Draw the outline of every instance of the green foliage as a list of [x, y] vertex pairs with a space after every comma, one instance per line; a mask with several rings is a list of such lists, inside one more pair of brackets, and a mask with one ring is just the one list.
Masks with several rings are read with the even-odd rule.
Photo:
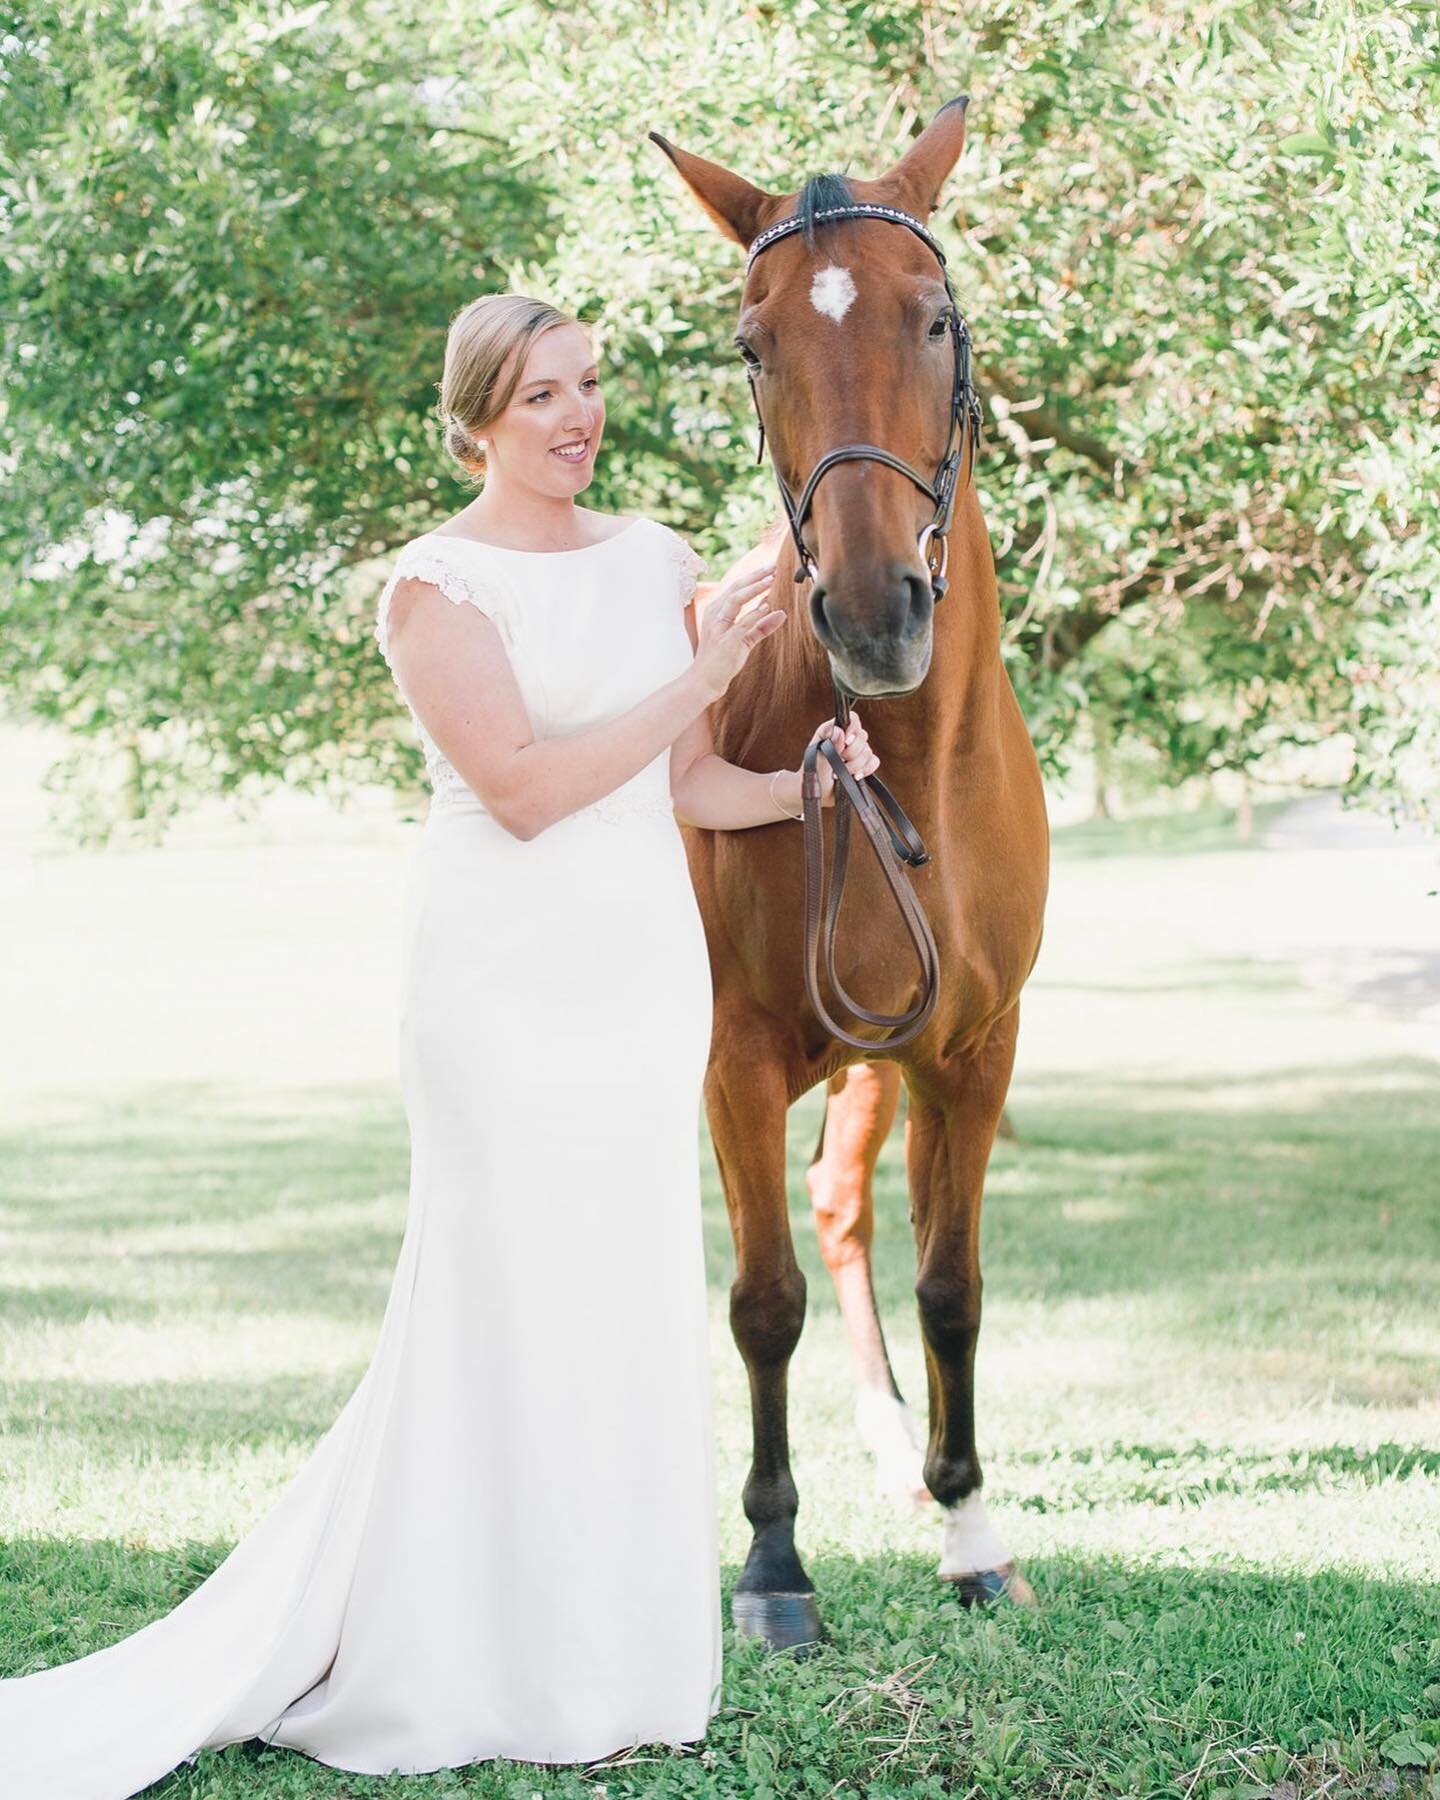
[[13, 21], [3, 63], [0, 235], [9, 388], [0, 433], [5, 468], [2, 680], [32, 709], [133, 756], [129, 807], [160, 819], [185, 791], [237, 790], [250, 775], [306, 786], [337, 774], [411, 781], [418, 766], [367, 630], [386, 551], [461, 501], [428, 420], [447, 317], [478, 290], [537, 290], [597, 325], [612, 426], [591, 502], [666, 516], [719, 560], [747, 544], [775, 507], [730, 338], [744, 268], [646, 137], [651, 128], [779, 193], [824, 169], [880, 175], [945, 99], [970, 92], [970, 141], [934, 219], [972, 326], [990, 422], [978, 479], [998, 558], [1011, 667], [1045, 763], [1057, 769], [1088, 735], [1150, 751], [1166, 778], [1259, 764], [1292, 745], [1334, 745], [1351, 790], [1434, 819], [1440, 742], [1440, 525], [1433, 472], [1440, 443], [1439, 26], [1420, 0], [1145, 0], [1002, 0], [981, 18], [953, 3], [726, 6], [715, 0], [606, 0], [602, 14], [523, 0], [373, 10], [369, 0], [277, 12], [66, 2]]
[[[1081, 710], [1103, 711], [1116, 733], [1154, 745], [1174, 773], [1248, 764], [1274, 748], [1344, 735], [1355, 747], [1350, 785], [1435, 817], [1433, 714], [1440, 689], [1436, 484], [1421, 474], [1436, 446], [1439, 151], [1431, 129], [1440, 42], [1431, 8], [1321, 4], [1298, 10], [1227, 4], [1193, 15], [1162, 7], [1107, 19], [1093, 55], [1081, 54], [1078, 24], [1065, 89], [1068, 130], [1033, 132], [1022, 117], [1010, 142], [986, 138], [987, 177], [1001, 193], [1021, 182], [1032, 206], [1015, 254], [1010, 206], [973, 225], [1017, 322], [1002, 349], [1001, 431], [1015, 448], [1016, 526], [1028, 548], [1006, 562], [1012, 643], [1033, 714], [1062, 732]], [[1040, 554], [1033, 580], [1017, 577]]]
[[[418, 28], [393, 30], [365, 5], [295, 11], [101, 3], [12, 20], [4, 75], [3, 238], [7, 364], [18, 372], [7, 392], [0, 447], [9, 470], [3, 521], [6, 623], [0, 675], [32, 710], [93, 742], [132, 751], [131, 811], [162, 819], [188, 789], [234, 791], [248, 775], [308, 786], [333, 773], [414, 776], [414, 751], [389, 740], [393, 698], [348, 571], [421, 526], [441, 487], [428, 419], [448, 315], [478, 288], [502, 285], [501, 258], [536, 243], [535, 184], [507, 169], [505, 147], [464, 107], [427, 87], [436, 70]], [[75, 824], [103, 833], [107, 817], [76, 813]]]

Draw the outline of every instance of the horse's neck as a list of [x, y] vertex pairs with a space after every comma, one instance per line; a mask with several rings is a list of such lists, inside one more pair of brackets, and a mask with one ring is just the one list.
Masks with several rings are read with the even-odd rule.
[[1006, 679], [1000, 652], [999, 620], [994, 595], [956, 583], [934, 610], [932, 660], [920, 688], [885, 710], [885, 758], [896, 771], [912, 763], [933, 766], [938, 759], [995, 746], [999, 689]]

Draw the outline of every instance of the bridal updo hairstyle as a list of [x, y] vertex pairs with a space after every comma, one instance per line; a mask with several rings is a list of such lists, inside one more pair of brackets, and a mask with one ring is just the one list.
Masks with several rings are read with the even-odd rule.
[[[438, 411], [443, 428], [444, 449], [476, 485], [485, 472], [485, 450], [476, 440], [510, 404], [534, 341], [553, 326], [580, 322], [548, 303], [521, 295], [483, 295], [464, 306], [452, 317], [447, 337]], [[516, 352], [511, 370], [503, 385], [497, 386], [500, 373], [512, 351]]]

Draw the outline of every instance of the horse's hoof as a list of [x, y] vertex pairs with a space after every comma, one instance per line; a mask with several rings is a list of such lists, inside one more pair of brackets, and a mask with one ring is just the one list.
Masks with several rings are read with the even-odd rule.
[[966, 1606], [987, 1605], [1004, 1602], [1029, 1608], [1038, 1608], [1038, 1599], [1029, 1582], [1011, 1560], [995, 1569], [940, 1577], [955, 1587], [961, 1604]]
[[773, 1650], [793, 1650], [804, 1654], [818, 1645], [821, 1637], [821, 1625], [817, 1601], [813, 1593], [782, 1593], [734, 1592], [731, 1601], [732, 1622], [738, 1634], [761, 1637]]

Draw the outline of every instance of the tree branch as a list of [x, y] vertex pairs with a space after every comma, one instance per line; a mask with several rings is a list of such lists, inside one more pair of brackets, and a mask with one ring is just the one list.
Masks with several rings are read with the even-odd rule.
[[[1176, 570], [1167, 565], [1148, 568], [1129, 580], [1108, 584], [1103, 598], [1094, 605], [1052, 615], [1042, 633], [1025, 648], [1033, 663], [1052, 674], [1075, 660], [1088, 645], [1113, 620], [1144, 601], [1174, 578]], [[1251, 573], [1238, 578], [1238, 590], [1255, 595], [1269, 593], [1274, 583], [1264, 575]], [[1197, 585], [1218, 579], [1226, 566], [1217, 564], [1197, 578]]]
[[1098, 439], [1070, 424], [1065, 415], [1064, 402], [1047, 403], [1042, 396], [1036, 403], [1032, 385], [1027, 385], [1011, 372], [997, 369], [991, 365], [987, 381], [975, 381], [982, 400], [989, 408], [995, 395], [1003, 399], [1011, 416], [1016, 417], [1031, 438], [1052, 438], [1057, 445], [1093, 463], [1109, 476], [1118, 471], [1122, 479], [1130, 475], [1133, 465]]

